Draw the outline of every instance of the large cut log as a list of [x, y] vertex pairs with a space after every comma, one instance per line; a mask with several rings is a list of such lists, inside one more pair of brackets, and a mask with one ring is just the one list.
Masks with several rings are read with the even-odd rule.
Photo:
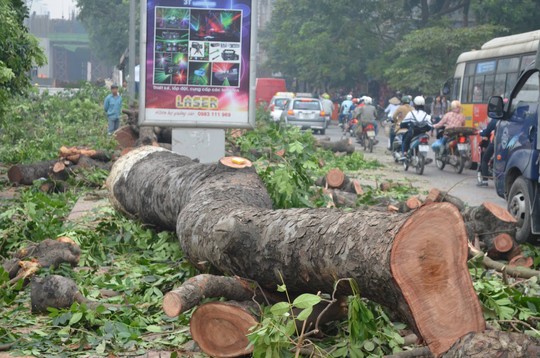
[[8, 178], [10, 182], [15, 184], [32, 185], [33, 181], [42, 178], [48, 178], [49, 174], [54, 166], [57, 162], [57, 160], [52, 160], [50, 161], [46, 161], [30, 164], [20, 164], [12, 166], [8, 171]]
[[[333, 209], [304, 209], [272, 210], [272, 204], [262, 182], [253, 168], [234, 169], [221, 164], [199, 164], [186, 157], [156, 147], [143, 147], [130, 152], [116, 162], [107, 181], [112, 203], [118, 210], [165, 229], [176, 230], [183, 251], [191, 262], [200, 269], [212, 267], [220, 272], [250, 279], [273, 291], [283, 276], [289, 292], [332, 292], [337, 278], [352, 278], [357, 282], [364, 297], [387, 306], [401, 316], [427, 343], [434, 354], [439, 354], [449, 349], [456, 340], [469, 332], [484, 331], [485, 325], [478, 299], [473, 289], [467, 266], [467, 235], [461, 213], [450, 203], [434, 203], [407, 214], [363, 210], [350, 212]], [[350, 285], [344, 284], [337, 287], [337, 295], [351, 294]]]

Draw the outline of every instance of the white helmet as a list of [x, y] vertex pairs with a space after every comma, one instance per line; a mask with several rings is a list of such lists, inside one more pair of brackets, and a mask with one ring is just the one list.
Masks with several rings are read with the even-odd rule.
[[349, 94], [346, 96], [347, 101], [348, 100], [352, 100], [353, 96]]
[[372, 103], [372, 98], [368, 96], [365, 96], [364, 99], [364, 103], [367, 105], [371, 105]]
[[424, 106], [425, 104], [425, 99], [421, 96], [416, 96], [413, 101], [414, 105], [419, 106]]

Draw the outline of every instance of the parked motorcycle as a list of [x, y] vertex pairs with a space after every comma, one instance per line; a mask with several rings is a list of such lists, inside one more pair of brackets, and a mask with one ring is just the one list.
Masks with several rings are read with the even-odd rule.
[[358, 141], [363, 147], [365, 152], [368, 149], [371, 154], [373, 152], [373, 148], [375, 144], [375, 137], [376, 137], [374, 124], [370, 123], [367, 123], [367, 124], [363, 126], [362, 131], [358, 136]]
[[447, 164], [453, 166], [455, 170], [458, 174], [461, 174], [467, 162], [471, 160], [471, 147], [469, 137], [470, 135], [474, 135], [477, 131], [473, 128], [465, 127], [456, 127], [454, 128], [447, 129], [442, 133], [446, 138], [446, 142], [444, 146], [435, 151], [435, 158], [436, 166], [441, 170], [443, 170]]

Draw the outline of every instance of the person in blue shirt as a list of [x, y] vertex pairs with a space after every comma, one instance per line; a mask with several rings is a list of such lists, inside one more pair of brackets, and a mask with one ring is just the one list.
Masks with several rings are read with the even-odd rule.
[[111, 87], [111, 93], [105, 98], [104, 105], [104, 110], [107, 115], [108, 119], [108, 135], [110, 135], [119, 128], [120, 118], [122, 107], [122, 98], [118, 91], [118, 85], [114, 84]]

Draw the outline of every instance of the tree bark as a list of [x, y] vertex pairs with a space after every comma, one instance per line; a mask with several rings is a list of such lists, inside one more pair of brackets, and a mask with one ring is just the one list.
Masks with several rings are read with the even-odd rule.
[[[218, 164], [207, 165], [195, 163], [189, 158], [153, 147], [142, 147], [117, 160], [107, 181], [111, 201], [116, 208], [147, 223], [171, 230], [175, 228], [182, 248], [188, 259], [200, 269], [212, 267], [223, 273], [249, 278], [272, 291], [284, 279], [290, 293], [317, 292], [333, 292], [336, 279], [350, 278], [356, 281], [364, 297], [385, 305], [400, 315], [427, 343], [435, 354], [443, 353], [460, 337], [468, 332], [485, 330], [485, 324], [467, 267], [467, 236], [461, 214], [452, 204], [436, 203], [421, 208], [410, 214], [393, 214], [375, 211], [346, 212], [333, 209], [304, 209], [272, 210], [272, 204], [262, 182], [252, 168], [234, 169]], [[351, 289], [347, 283], [336, 288], [339, 295], [351, 294]]]
[[469, 333], [457, 341], [446, 353], [442, 355], [443, 358], [464, 357], [480, 358], [489, 357], [510, 357], [517, 358], [521, 357], [525, 358], [540, 357], [540, 340], [521, 333], [515, 333], [499, 331], [487, 331], [479, 333]]
[[20, 164], [12, 166], [8, 171], [8, 178], [10, 182], [15, 184], [32, 185], [33, 181], [42, 178], [48, 178], [53, 166], [56, 164], [57, 160], [53, 160], [49, 161], [45, 161], [31, 164]]
[[355, 152], [355, 148], [351, 141], [347, 139], [345, 139], [335, 142], [321, 141], [317, 141], [316, 145], [324, 149], [329, 150], [335, 152], [344, 152], [348, 154], [351, 154]]

